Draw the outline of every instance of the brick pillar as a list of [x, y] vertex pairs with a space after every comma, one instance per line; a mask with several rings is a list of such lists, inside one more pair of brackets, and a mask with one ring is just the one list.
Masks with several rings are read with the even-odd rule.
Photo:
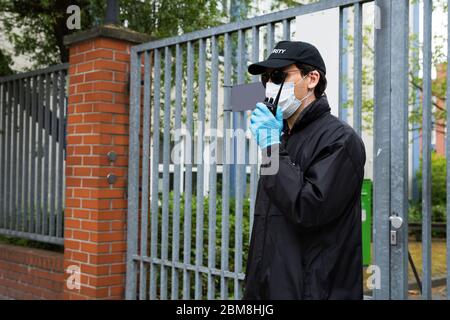
[[[123, 299], [125, 286], [126, 226], [127, 201], [126, 197], [128, 150], [128, 107], [129, 101], [128, 90], [130, 46], [148, 40], [147, 36], [112, 26], [102, 26], [97, 28], [67, 36], [64, 41], [70, 48], [69, 86], [67, 127], [66, 188], [64, 244], [64, 266], [65, 270], [79, 267], [81, 287], [72, 289], [65, 285], [65, 299]], [[107, 154], [112, 151], [118, 156], [114, 162], [110, 161]], [[114, 183], [110, 183], [107, 178], [108, 174], [114, 174], [117, 178]], [[71, 275], [67, 272], [66, 279]]]

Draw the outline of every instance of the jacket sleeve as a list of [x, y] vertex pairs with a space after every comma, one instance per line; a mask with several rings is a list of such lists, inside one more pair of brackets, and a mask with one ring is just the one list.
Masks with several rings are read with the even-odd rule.
[[355, 166], [348, 154], [345, 144], [340, 142], [329, 145], [320, 151], [318, 155], [309, 166], [306, 171], [302, 172], [299, 166], [292, 163], [288, 153], [282, 146], [278, 144], [279, 152], [279, 169], [275, 175], [261, 175], [262, 184], [270, 200], [286, 217], [290, 221], [300, 228], [306, 228], [319, 227], [329, 223], [340, 216], [353, 201], [359, 191], [363, 177], [363, 170]]

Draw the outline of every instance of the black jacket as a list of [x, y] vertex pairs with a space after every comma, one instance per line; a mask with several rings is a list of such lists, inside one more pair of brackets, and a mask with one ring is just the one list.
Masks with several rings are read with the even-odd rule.
[[255, 208], [255, 212], [246, 271], [243, 299], [363, 299], [362, 273], [361, 192], [366, 157], [363, 141], [349, 125], [332, 115], [325, 95], [314, 101], [303, 110], [289, 133], [285, 122], [280, 145], [272, 145], [272, 152], [279, 152], [279, 171], [273, 175], [261, 175], [259, 180]]

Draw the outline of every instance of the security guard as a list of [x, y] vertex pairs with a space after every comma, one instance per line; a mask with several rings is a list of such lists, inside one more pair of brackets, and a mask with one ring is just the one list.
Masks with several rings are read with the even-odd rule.
[[325, 64], [318, 50], [307, 42], [280, 41], [266, 60], [250, 65], [248, 71], [252, 74], [261, 74], [261, 79], [266, 91], [266, 97], [275, 97], [280, 90], [275, 116], [264, 103], [258, 103], [251, 116], [250, 129], [261, 149], [269, 148], [278, 155], [279, 167], [275, 174], [261, 175], [258, 184], [253, 225], [245, 279], [244, 299], [363, 299], [361, 213], [361, 204], [360, 200], [366, 156], [363, 141], [349, 125], [331, 114], [325, 91], [327, 82]]

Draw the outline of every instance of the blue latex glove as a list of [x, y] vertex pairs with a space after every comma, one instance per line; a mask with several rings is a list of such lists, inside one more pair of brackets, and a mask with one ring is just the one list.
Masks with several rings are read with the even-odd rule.
[[270, 110], [269, 110], [265, 104], [261, 103], [257, 103], [255, 108], [252, 112], [250, 120], [250, 129], [258, 144], [262, 149], [274, 144], [280, 143], [280, 138], [281, 132], [283, 125], [282, 112], [281, 108], [278, 107], [276, 111], [276, 117], [274, 117]]

